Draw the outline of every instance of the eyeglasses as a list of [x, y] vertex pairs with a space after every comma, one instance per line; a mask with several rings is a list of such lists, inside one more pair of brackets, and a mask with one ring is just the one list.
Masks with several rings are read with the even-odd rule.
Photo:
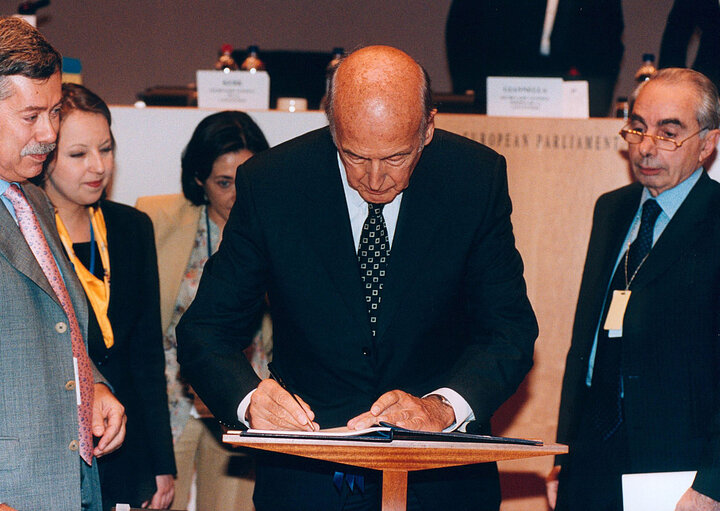
[[679, 142], [673, 139], [657, 135], [653, 135], [639, 131], [625, 128], [621, 129], [619, 133], [628, 143], [632, 145], [642, 143], [644, 136], [652, 139], [657, 149], [667, 151], [674, 151], [681, 147], [684, 142], [710, 128], [705, 127], [690, 135]]

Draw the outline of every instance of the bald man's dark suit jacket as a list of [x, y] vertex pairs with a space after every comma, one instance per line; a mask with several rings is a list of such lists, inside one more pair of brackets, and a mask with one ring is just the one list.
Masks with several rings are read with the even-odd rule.
[[[627, 429], [631, 472], [655, 472], [699, 469], [693, 488], [717, 500], [720, 496], [720, 185], [703, 174], [653, 247], [633, 282], [623, 325], [622, 356], [625, 422]], [[614, 265], [639, 204], [642, 186], [637, 183], [603, 195], [597, 202], [575, 319], [572, 342], [567, 358], [558, 426], [558, 442], [570, 444], [570, 452], [583, 435], [578, 429], [587, 390], [585, 382], [590, 352]], [[565, 471], [569, 459], [558, 459]]]
[[[241, 351], [252, 340], [254, 318], [261, 310], [266, 290], [270, 301], [274, 332], [274, 363], [291, 388], [311, 405], [322, 428], [337, 426], [367, 410], [382, 393], [397, 388], [419, 396], [444, 386], [454, 389], [468, 401], [476, 416], [472, 429], [488, 432], [490, 415], [513, 393], [530, 368], [537, 325], [526, 294], [521, 257], [514, 247], [504, 158], [485, 146], [440, 130], [425, 149], [403, 195], [378, 321], [376, 343], [372, 339], [334, 142], [325, 127], [251, 158], [238, 172], [237, 197], [218, 253], [207, 262], [196, 299], [178, 325], [178, 353], [183, 373], [217, 417], [226, 423], [237, 423], [237, 407], [243, 397], [260, 383]], [[449, 481], [438, 475], [425, 492], [410, 485], [426, 509], [496, 507], [499, 496], [495, 466], [487, 464]], [[291, 509], [299, 503], [288, 479], [270, 480], [259, 466], [255, 496], [259, 509]]]

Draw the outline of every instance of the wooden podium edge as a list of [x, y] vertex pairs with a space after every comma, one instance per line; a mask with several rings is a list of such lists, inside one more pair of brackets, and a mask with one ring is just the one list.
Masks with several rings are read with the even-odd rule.
[[567, 446], [560, 444], [547, 444], [540, 446], [530, 446], [515, 444], [466, 443], [454, 442], [422, 442], [397, 440], [385, 443], [374, 442], [302, 439], [274, 439], [244, 437], [240, 435], [224, 435], [223, 441], [232, 445], [291, 455], [377, 470], [393, 470], [412, 471], [488, 462], [502, 461], [568, 453]]

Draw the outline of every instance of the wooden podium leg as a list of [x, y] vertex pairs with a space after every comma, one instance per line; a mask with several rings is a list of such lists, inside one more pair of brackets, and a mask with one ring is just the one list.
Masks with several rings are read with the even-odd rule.
[[406, 511], [407, 505], [407, 487], [408, 471], [383, 470], [382, 487], [382, 511]]

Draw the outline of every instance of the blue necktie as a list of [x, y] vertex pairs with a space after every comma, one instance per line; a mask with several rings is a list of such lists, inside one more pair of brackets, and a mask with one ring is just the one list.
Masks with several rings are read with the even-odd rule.
[[640, 228], [637, 237], [629, 247], [626, 278], [625, 257], [621, 258], [613, 277], [606, 297], [604, 314], [600, 326], [588, 404], [587, 417], [602, 440], [608, 440], [619, 428], [623, 420], [621, 389], [621, 338], [609, 338], [608, 333], [603, 327], [614, 290], [625, 290], [642, 264], [652, 248], [654, 228], [658, 215], [662, 210], [654, 199], [649, 199], [643, 205]]
[[654, 228], [657, 218], [662, 210], [658, 204], [654, 199], [648, 199], [643, 205], [640, 228], [636, 239], [631, 245], [629, 249], [627, 275], [627, 279], [630, 280], [649, 253], [653, 243]]

